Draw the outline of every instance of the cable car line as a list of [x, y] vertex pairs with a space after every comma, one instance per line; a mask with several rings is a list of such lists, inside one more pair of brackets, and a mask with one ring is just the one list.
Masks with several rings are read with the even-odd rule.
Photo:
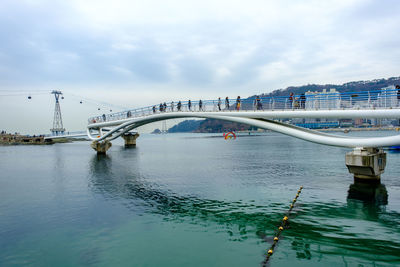
[[[60, 99], [64, 100], [65, 99], [64, 95], [71, 96], [72, 98], [76, 98], [79, 99], [79, 104], [88, 104], [97, 106], [97, 110], [102, 110], [100, 109], [109, 110], [110, 113], [111, 112], [113, 111], [113, 108], [120, 110], [125, 110], [129, 109], [129, 108], [116, 105], [112, 104], [102, 101], [95, 100], [90, 98], [84, 97], [71, 93], [67, 93], [69, 92], [63, 94]], [[0, 97], [24, 96], [29, 100], [33, 100], [33, 96], [38, 95], [45, 95], [49, 94], [49, 90], [18, 90], [0, 89]]]

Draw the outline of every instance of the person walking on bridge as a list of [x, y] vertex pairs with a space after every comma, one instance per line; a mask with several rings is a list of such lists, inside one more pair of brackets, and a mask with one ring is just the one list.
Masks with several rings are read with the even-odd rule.
[[188, 103], [188, 110], [191, 111], [191, 100], [189, 100]]
[[301, 109], [305, 109], [305, 107], [306, 97], [304, 93], [303, 92], [300, 96], [300, 103]]
[[236, 110], [239, 111], [241, 107], [241, 101], [240, 96], [238, 96], [236, 102]]
[[218, 104], [217, 102], [218, 108], [218, 110], [221, 111], [221, 99], [219, 96], [218, 100]]
[[[398, 106], [400, 106], [400, 85], [396, 85], [395, 87], [397, 90], [397, 94]], [[400, 118], [398, 123], [399, 123], [400, 126]]]
[[289, 96], [289, 108], [292, 109], [293, 108], [294, 96], [293, 92], [291, 92]]
[[181, 107], [182, 105], [180, 100], [177, 105], [178, 112], [179, 111], [181, 111]]
[[228, 110], [229, 110], [229, 100], [228, 95], [225, 100], [225, 109]]
[[203, 110], [202, 105], [203, 104], [201, 99], [200, 101], [199, 99], [199, 111], [202, 111]]
[[153, 106], [152, 109], [153, 113], [156, 113], [156, 106]]
[[257, 96], [255, 102], [256, 100], [255, 106], [256, 104], [256, 109], [259, 110], [263, 110], [262, 104], [261, 100], [259, 96]]
[[172, 100], [171, 104], [170, 108], [171, 106], [171, 112], [175, 111], [174, 110], [174, 102]]
[[400, 107], [400, 85], [396, 85], [395, 87], [397, 90], [397, 96], [398, 104]]

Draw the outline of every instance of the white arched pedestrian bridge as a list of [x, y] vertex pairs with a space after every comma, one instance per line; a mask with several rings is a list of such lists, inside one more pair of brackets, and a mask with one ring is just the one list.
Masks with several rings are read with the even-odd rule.
[[[175, 112], [151, 114], [139, 117], [97, 122], [89, 124], [87, 129], [88, 137], [94, 141], [112, 140], [138, 127], [154, 122], [171, 119], [186, 118], [207, 118], [223, 120], [234, 122], [243, 123], [260, 128], [278, 132], [312, 142], [327, 145], [346, 147], [382, 147], [400, 145], [400, 134], [392, 136], [369, 138], [354, 138], [324, 133], [276, 121], [275, 119], [294, 118], [375, 118], [400, 118], [400, 109], [393, 109], [389, 110], [351, 110], [309, 111], [250, 111], [228, 112], [224, 111], [220, 112]], [[101, 131], [104, 127], [108, 131]], [[97, 132], [93, 134], [93, 129]]]
[[173, 102], [115, 113], [89, 118], [87, 129], [87, 135], [93, 142], [92, 147], [100, 153], [104, 153], [111, 146], [110, 141], [120, 136], [124, 137], [129, 135], [136, 128], [151, 123], [164, 120], [186, 118], [209, 118], [247, 124], [258, 128], [270, 130], [319, 144], [343, 147], [356, 148], [358, 152], [366, 151], [371, 148], [367, 154], [376, 154], [379, 148], [400, 145], [400, 134], [383, 137], [372, 137], [366, 138], [342, 136], [324, 133], [292, 125], [281, 121], [287, 119], [301, 118], [306, 119], [387, 119], [399, 120], [400, 116], [399, 97], [397, 90], [381, 90], [377, 91], [340, 94], [334, 92], [288, 97], [270, 97], [241, 100], [238, 107], [236, 99], [229, 99], [229, 105], [223, 100], [214, 100], [178, 102]]
[[[158, 121], [181, 118], [210, 118], [242, 123], [264, 129], [272, 130], [277, 132], [320, 144], [345, 147], [380, 147], [400, 145], [400, 135], [386, 137], [366, 138], [352, 138], [327, 134], [277, 121], [279, 120], [299, 118], [310, 119], [400, 119], [399, 95], [396, 89], [340, 94], [337, 92], [332, 92], [299, 96], [268, 97], [260, 98], [242, 100], [240, 108], [236, 109], [236, 99], [229, 99], [229, 107], [225, 104], [225, 99], [219, 100], [191, 101], [181, 102], [181, 108], [178, 107], [178, 102], [169, 102], [166, 106], [162, 105], [149, 106], [90, 118], [88, 122], [87, 131], [88, 137], [94, 141], [112, 140], [142, 125]], [[101, 129], [110, 130], [106, 132]]]

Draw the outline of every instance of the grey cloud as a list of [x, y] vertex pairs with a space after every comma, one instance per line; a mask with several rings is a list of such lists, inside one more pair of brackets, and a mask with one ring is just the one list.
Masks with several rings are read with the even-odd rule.
[[212, 67], [207, 64], [208, 63], [203, 60], [198, 59], [194, 58], [187, 57], [177, 62], [176, 62], [179, 72], [180, 79], [185, 82], [195, 85], [205, 85], [210, 84], [213, 80], [215, 74]]
[[[50, 10], [43, 7], [28, 7], [21, 4], [6, 2], [5, 7], [0, 13], [0, 33], [2, 37], [0, 44], [0, 53], [1, 57], [0, 68], [6, 70], [0, 73], [0, 81], [5, 82], [38, 82], [42, 80], [64, 82], [71, 81], [78, 82], [127, 81], [129, 77], [123, 77], [111, 71], [110, 66], [118, 66], [126, 68], [132, 71], [135, 80], [159, 82], [168, 80], [168, 76], [165, 57], [153, 43], [144, 41], [136, 52], [124, 51], [115, 52], [112, 48], [112, 41], [111, 36], [98, 35], [91, 33], [89, 29], [79, 28], [74, 25], [64, 25], [63, 13], [73, 12], [61, 6]], [[11, 11], [12, 15], [6, 13]]]
[[[267, 25], [252, 31], [252, 23], [235, 18], [230, 21], [209, 20], [192, 22], [186, 25], [123, 25], [118, 29], [93, 32], [83, 23], [72, 8], [62, 4], [50, 2], [45, 5], [29, 6], [12, 1], [3, 1], [0, 10], [0, 34], [2, 38], [0, 45], [0, 81], [17, 83], [49, 81], [71, 83], [139, 83], [180, 84], [194, 86], [216, 84], [221, 87], [242, 86], [263, 81], [259, 68], [278, 63], [290, 64], [289, 68], [302, 76], [306, 75], [310, 76], [322, 69], [342, 72], [346, 70], [346, 57], [350, 52], [359, 53], [366, 57], [364, 61], [378, 62], [380, 58], [390, 58], [388, 50], [395, 51], [400, 39], [395, 32], [382, 31], [380, 40], [368, 35], [369, 31], [365, 27], [372, 23], [370, 16], [380, 22], [389, 17], [396, 21], [395, 10], [399, 10], [397, 1], [387, 1], [358, 3], [336, 17], [327, 18], [322, 27], [307, 28], [307, 24], [295, 23], [303, 18], [284, 18], [273, 26]], [[131, 45], [134, 49], [114, 49], [115, 41]], [[228, 69], [230, 74], [218, 79], [216, 71], [220, 68]], [[349, 46], [338, 46], [337, 55], [329, 55], [336, 42], [349, 44]], [[271, 77], [271, 81], [289, 77], [287, 73], [279, 73], [280, 77]], [[363, 67], [349, 59], [348, 66]], [[353, 51], [354, 47], [361, 47], [364, 51]], [[210, 51], [201, 51], [203, 47], [211, 47]], [[395, 57], [399, 56], [397, 52], [391, 52]], [[243, 53], [247, 56], [237, 57]]]
[[166, 82], [170, 80], [168, 69], [168, 56], [163, 51], [161, 47], [150, 40], [144, 40], [139, 43], [135, 43], [136, 48], [132, 51], [119, 52], [116, 57], [121, 64], [121, 66], [131, 71], [136, 79], [141, 81], [154, 82]]

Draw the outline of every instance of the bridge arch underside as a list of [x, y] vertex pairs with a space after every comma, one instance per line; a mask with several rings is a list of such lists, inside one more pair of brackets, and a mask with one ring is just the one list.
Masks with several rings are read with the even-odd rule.
[[[87, 135], [91, 140], [100, 142], [106, 140], [111, 141], [128, 132], [134, 129], [147, 124], [164, 120], [184, 118], [206, 118], [222, 120], [233, 122], [241, 123], [257, 127], [263, 129], [270, 130], [307, 141], [325, 145], [354, 148], [357, 147], [386, 147], [400, 145], [400, 135], [396, 135], [383, 137], [371, 137], [365, 138], [341, 136], [332, 134], [328, 134], [276, 121], [271, 119], [258, 117], [254, 118], [241, 116], [237, 113], [229, 113], [221, 115], [204, 112], [183, 112], [177, 113], [156, 114], [141, 118], [123, 119], [125, 120], [97, 123], [89, 124], [87, 128]], [[96, 130], [100, 131], [100, 135], [93, 136], [91, 130]], [[103, 128], [110, 129], [104, 134], [99, 130]]]

